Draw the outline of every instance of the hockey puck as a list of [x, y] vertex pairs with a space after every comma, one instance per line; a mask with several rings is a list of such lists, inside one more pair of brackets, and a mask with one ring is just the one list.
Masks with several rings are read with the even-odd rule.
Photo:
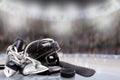
[[4, 69], [4, 65], [0, 65], [0, 70], [3, 69]]
[[62, 70], [61, 68], [60, 75], [65, 78], [70, 78], [75, 76], [75, 70], [70, 68], [63, 68]]

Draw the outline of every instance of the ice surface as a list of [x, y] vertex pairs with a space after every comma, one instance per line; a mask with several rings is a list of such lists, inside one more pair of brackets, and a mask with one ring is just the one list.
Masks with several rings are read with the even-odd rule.
[[[73, 64], [86, 67], [92, 68], [96, 70], [95, 76], [94, 74], [92, 77], [84, 77], [76, 74], [74, 78], [66, 79], [67, 78], [63, 78], [59, 75], [61, 74], [55, 74], [47, 76], [35, 75], [24, 76], [19, 74], [17, 74], [9, 78], [6, 78], [2, 70], [0, 70], [0, 80], [120, 80], [120, 59], [118, 58], [119, 56], [112, 57], [114, 56], [113, 54], [113, 56], [109, 58], [103, 57], [102, 58], [97, 56], [97, 57], [92, 56], [92, 57], [87, 55], [87, 57], [79, 55], [78, 54], [73, 56], [71, 54], [67, 55], [69, 54], [65, 55], [60, 55], [60, 60], [68, 62], [72, 64]], [[3, 56], [1, 56], [0, 60], [4, 62]]]

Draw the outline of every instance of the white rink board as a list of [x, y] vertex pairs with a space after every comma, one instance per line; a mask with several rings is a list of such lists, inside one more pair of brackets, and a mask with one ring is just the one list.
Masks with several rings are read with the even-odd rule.
[[[25, 76], [18, 74], [17, 74], [12, 77], [8, 78], [4, 77], [6, 76], [4, 75], [2, 69], [0, 72], [0, 80], [120, 80], [120, 58], [119, 58], [120, 56], [110, 55], [109, 56], [105, 55], [95, 55], [79, 54], [64, 54], [66, 55], [60, 54], [59, 57], [60, 55], [60, 60], [68, 62], [73, 64], [87, 67], [95, 69], [96, 71], [95, 75], [94, 75], [91, 77], [86, 77], [88, 78], [81, 76], [80, 76], [76, 74], [74, 78], [70, 78], [70, 79], [63, 78], [58, 74], [56, 74], [48, 76], [33, 75]], [[0, 61], [4, 61], [3, 57], [4, 59], [5, 57], [3, 56], [5, 55], [1, 56]]]

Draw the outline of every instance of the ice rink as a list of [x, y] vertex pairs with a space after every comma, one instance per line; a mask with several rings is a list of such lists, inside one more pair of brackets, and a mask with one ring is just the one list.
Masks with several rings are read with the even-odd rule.
[[[68, 78], [70, 79], [63, 78], [58, 74], [56, 74], [48, 76], [32, 75], [27, 76], [23, 76], [19, 74], [14, 75], [13, 77], [8, 78], [4, 77], [6, 76], [4, 75], [2, 69], [0, 72], [0, 80], [30, 80], [28, 79], [33, 80], [120, 80], [120, 55], [97, 55], [91, 54], [93, 55], [87, 54], [64, 54], [66, 55], [61, 54], [59, 55], [60, 59], [60, 60], [71, 63], [72, 64], [73, 64], [86, 67], [91, 68], [96, 70], [96, 73], [91, 77], [84, 77], [77, 74], [76, 74], [74, 78]], [[0, 63], [4, 63], [4, 57], [5, 59], [4, 55], [1, 55], [0, 61], [2, 62]]]

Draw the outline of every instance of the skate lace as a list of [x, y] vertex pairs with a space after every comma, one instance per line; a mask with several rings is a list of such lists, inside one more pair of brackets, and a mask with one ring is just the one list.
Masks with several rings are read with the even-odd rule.
[[[36, 66], [37, 69], [37, 65], [41, 65], [42, 64], [38, 61], [32, 58], [27, 55], [26, 51], [24, 52], [18, 52], [17, 48], [12, 46], [13, 45], [9, 46], [6, 53], [7, 53], [7, 56], [11, 56], [11, 55], [15, 58], [10, 60], [12, 60], [17, 63], [20, 64], [26, 61], [27, 60], [31, 61], [32, 62], [34, 66]], [[23, 53], [23, 56], [22, 57], [18, 55], [21, 53]], [[13, 49], [14, 47], [14, 51]], [[21, 58], [20, 59], [20, 57], [21, 57]]]
[[[23, 61], [24, 59], [25, 58], [18, 55], [24, 52], [18, 52], [16, 47], [10, 46], [9, 46], [7, 50], [7, 53], [6, 51], [8, 58], [9, 56], [13, 56], [15, 58], [13, 59], [10, 57], [11, 59], [12, 60], [20, 64], [20, 63], [25, 61]], [[12, 49], [13, 47], [14, 49], [15, 50]]]

